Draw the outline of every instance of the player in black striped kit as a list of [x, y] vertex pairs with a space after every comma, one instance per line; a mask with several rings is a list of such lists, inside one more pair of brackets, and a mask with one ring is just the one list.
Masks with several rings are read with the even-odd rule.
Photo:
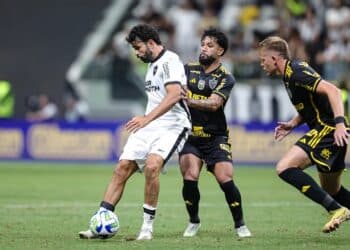
[[[286, 136], [296, 127], [303, 123], [307, 124], [310, 129], [282, 158], [277, 164], [276, 169], [279, 177], [299, 190], [307, 197], [325, 208], [330, 213], [330, 218], [321, 231], [327, 233], [333, 231], [342, 223], [350, 218], [350, 192], [341, 185], [341, 175], [345, 167], [344, 159], [346, 152], [349, 134], [347, 128], [347, 123], [344, 117], [344, 110], [339, 89], [332, 84], [326, 81], [305, 62], [291, 59], [287, 42], [279, 37], [273, 36], [265, 39], [259, 44], [261, 65], [268, 75], [282, 75], [284, 84], [292, 103], [298, 112], [297, 116], [287, 122], [280, 122], [275, 131], [275, 140], [281, 140]], [[313, 163], [317, 166], [321, 187], [307, 174], [302, 171]]]
[[245, 224], [243, 218], [242, 204], [240, 192], [233, 181], [233, 169], [231, 147], [228, 137], [228, 131], [224, 108], [229, 97], [235, 81], [234, 77], [221, 65], [221, 59], [228, 47], [228, 40], [224, 33], [215, 29], [204, 30], [201, 40], [201, 50], [198, 63], [184, 65], [187, 78], [187, 94], [185, 98], [190, 109], [192, 121], [192, 134], [187, 141], [183, 149], [180, 153], [180, 166], [184, 181], [183, 184], [183, 196], [189, 216], [189, 223], [183, 235], [185, 237], [191, 237], [197, 234], [200, 225], [200, 219], [198, 213], [200, 194], [198, 187], [198, 181], [201, 169], [205, 162], [207, 168], [215, 177], [225, 195], [226, 200], [231, 212], [234, 222], [236, 231], [239, 237], [250, 237], [251, 233]]

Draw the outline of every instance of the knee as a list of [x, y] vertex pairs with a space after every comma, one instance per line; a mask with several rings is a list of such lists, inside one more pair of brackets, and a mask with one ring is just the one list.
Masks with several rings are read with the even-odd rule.
[[194, 166], [192, 166], [185, 169], [182, 169], [182, 173], [183, 177], [184, 180], [193, 181], [198, 181], [199, 177], [199, 169], [198, 169]]
[[279, 161], [276, 165], [276, 174], [279, 175], [284, 171], [289, 168], [291, 167], [289, 166], [282, 161]]
[[122, 161], [124, 160], [120, 161], [114, 169], [113, 174], [113, 175], [119, 179], [127, 179], [130, 174], [133, 170], [133, 165], [126, 161]]
[[162, 163], [157, 161], [147, 161], [145, 166], [144, 169], [144, 173], [146, 177], [154, 177], [159, 175], [161, 167], [162, 167]]

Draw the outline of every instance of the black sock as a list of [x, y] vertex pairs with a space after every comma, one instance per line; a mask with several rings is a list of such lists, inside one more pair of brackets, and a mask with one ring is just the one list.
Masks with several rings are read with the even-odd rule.
[[191, 224], [192, 223], [200, 223], [200, 220], [198, 214], [199, 209], [200, 193], [198, 187], [198, 181], [184, 180], [183, 183], [182, 195], [185, 202], [187, 211], [189, 215]]
[[104, 208], [113, 212], [115, 210], [115, 206], [107, 202], [103, 201], [100, 203], [100, 207], [104, 207]]
[[322, 206], [328, 211], [334, 210], [340, 208], [340, 205], [327, 193], [307, 174], [300, 169], [296, 168], [288, 168], [278, 175], [279, 177], [288, 183], [295, 187], [300, 191], [307, 197]]
[[243, 215], [242, 206], [241, 195], [238, 189], [232, 180], [229, 181], [225, 183], [220, 183], [220, 186], [225, 195], [226, 200], [231, 212], [234, 221], [235, 227], [236, 228], [240, 227], [240, 226], [244, 225]]
[[337, 194], [331, 196], [337, 201], [337, 202], [346, 207], [350, 209], [350, 192], [342, 186], [341, 187]]

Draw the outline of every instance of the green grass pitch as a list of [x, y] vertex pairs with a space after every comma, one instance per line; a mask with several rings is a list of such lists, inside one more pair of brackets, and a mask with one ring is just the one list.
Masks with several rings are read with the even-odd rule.
[[[337, 232], [330, 234], [322, 234], [321, 229], [328, 217], [323, 208], [306, 199], [298, 191], [281, 181], [276, 175], [272, 167], [235, 167], [235, 180], [242, 193], [245, 219], [253, 234], [253, 238], [241, 240], [235, 236], [231, 217], [222, 193], [214, 178], [207, 171], [202, 171], [200, 182], [201, 197], [200, 216], [203, 224], [197, 237], [191, 238], [183, 238], [182, 233], [187, 224], [187, 216], [181, 194], [182, 181], [178, 167], [171, 167], [166, 175], [161, 175], [161, 190], [154, 230], [154, 239], [148, 242], [126, 241], [127, 236], [136, 236], [141, 225], [142, 219], [143, 190], [144, 180], [143, 174], [136, 174], [129, 180], [121, 201], [116, 209], [121, 225], [120, 230], [116, 236], [107, 240], [82, 240], [78, 238], [78, 231], [86, 229], [90, 218], [97, 208], [110, 177], [114, 166], [110, 165], [44, 163], [8, 162], [0, 162], [0, 249], [119, 249], [321, 249], [350, 249], [350, 222], [342, 224]], [[350, 189], [350, 180], [349, 171], [343, 174], [343, 184]], [[311, 168], [308, 173], [316, 178], [317, 172]]]

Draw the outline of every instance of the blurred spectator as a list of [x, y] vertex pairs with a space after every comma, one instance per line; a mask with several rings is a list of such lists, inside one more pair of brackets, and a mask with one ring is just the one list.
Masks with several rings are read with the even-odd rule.
[[14, 106], [15, 101], [12, 89], [10, 82], [2, 80], [1, 82], [0, 80], [0, 119], [8, 119], [12, 117], [13, 116]]
[[289, 44], [291, 54], [292, 58], [297, 58], [300, 60], [308, 62], [310, 60], [306, 51], [306, 47], [304, 42], [301, 38], [299, 31], [297, 28], [292, 28], [290, 32], [289, 38], [287, 39]]
[[26, 114], [26, 119], [29, 121], [52, 121], [56, 119], [58, 115], [58, 109], [56, 104], [52, 102], [46, 94], [42, 94], [38, 96], [31, 96], [27, 98], [26, 102], [26, 106], [28, 110]]
[[87, 103], [83, 100], [80, 99], [76, 96], [71, 95], [67, 95], [64, 99], [64, 108], [65, 106], [64, 119], [65, 121], [73, 123], [76, 122], [82, 122], [86, 121], [87, 116], [89, 112], [89, 108]]
[[182, 61], [186, 63], [192, 60], [197, 57], [198, 45], [198, 24], [201, 18], [199, 7], [198, 3], [194, 0], [179, 0], [177, 5], [170, 8], [167, 14], [167, 16], [173, 24], [175, 28], [174, 45], [174, 49], [179, 55]]

